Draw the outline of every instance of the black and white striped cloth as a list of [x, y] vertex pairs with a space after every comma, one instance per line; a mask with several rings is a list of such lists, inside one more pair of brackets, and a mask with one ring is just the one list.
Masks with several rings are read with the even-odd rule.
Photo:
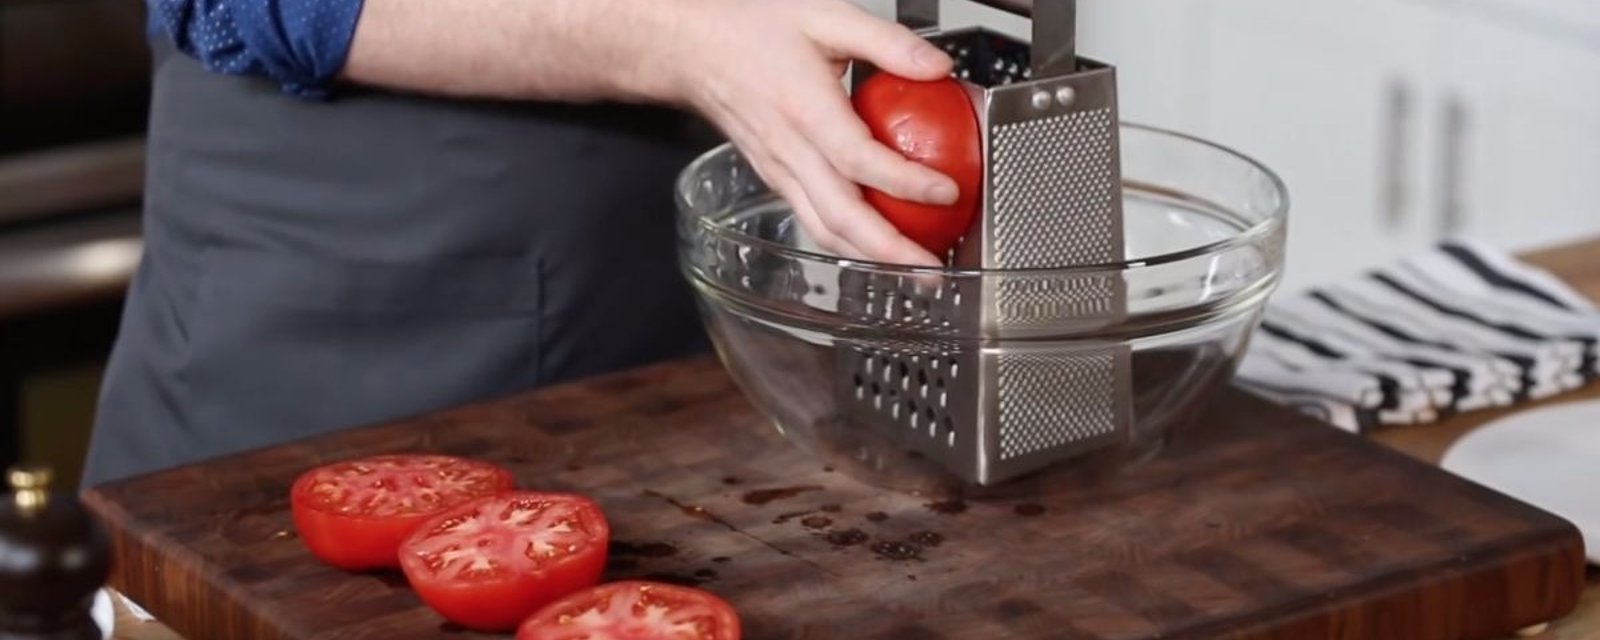
[[1410, 258], [1325, 286], [1276, 297], [1269, 305], [1239, 369], [1237, 384], [1253, 393], [1293, 407], [1351, 431], [1362, 432], [1384, 426], [1428, 423], [1454, 414], [1540, 399], [1582, 387], [1600, 376], [1600, 309], [1555, 276], [1482, 244], [1454, 240]]

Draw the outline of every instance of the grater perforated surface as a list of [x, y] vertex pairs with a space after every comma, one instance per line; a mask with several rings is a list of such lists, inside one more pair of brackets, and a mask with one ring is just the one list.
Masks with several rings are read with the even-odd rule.
[[[1079, 277], [1014, 273], [948, 282], [931, 291], [899, 278], [847, 274], [840, 280], [840, 309], [876, 329], [842, 342], [836, 352], [840, 408], [855, 422], [945, 465], [946, 469], [982, 484], [993, 484], [1080, 454], [1111, 446], [1132, 434], [1129, 347], [1069, 339], [1074, 328], [1113, 321], [1123, 313], [1125, 283], [1114, 272]], [[968, 83], [983, 125], [986, 172], [982, 216], [948, 259], [954, 266], [1012, 270], [1047, 269], [1118, 262], [1123, 258], [1120, 161], [1114, 73], [1099, 63], [1082, 65], [1079, 73], [1041, 79], [1032, 67], [1030, 46], [979, 27], [929, 35], [956, 60], [955, 76]], [[1046, 340], [1022, 354], [1004, 341], [1025, 336]], [[911, 330], [906, 338], [892, 337], [896, 328]]]
[[1088, 448], [1117, 435], [1115, 404], [1098, 400], [1114, 393], [1117, 386], [1117, 353], [1113, 347], [1100, 350], [1039, 353], [1003, 353], [998, 358], [997, 387], [999, 391], [1000, 459], [1005, 460], [1061, 447]]
[[1002, 279], [997, 282], [995, 300], [995, 321], [1001, 330], [1021, 329], [1058, 323], [1067, 318], [1103, 318], [1115, 312], [1114, 306], [1120, 301], [1122, 293], [1120, 283], [1114, 278], [1106, 276], [1086, 276], [1079, 278], [1035, 278], [1019, 277]]
[[890, 348], [851, 350], [851, 358], [842, 366], [857, 372], [851, 379], [854, 395], [853, 414], [879, 419], [886, 418], [902, 431], [901, 440], [917, 441], [945, 448], [955, 447], [960, 437], [951, 404], [953, 394], [961, 393], [964, 385], [959, 361], [953, 352], [929, 349], [914, 351]]
[[1117, 124], [1110, 109], [1097, 109], [993, 127], [992, 187], [994, 262], [1009, 268], [1042, 268], [1073, 264], [1104, 264], [1121, 258], [1119, 244], [1107, 241], [1118, 234], [1114, 213], [1121, 196], [1114, 144]]

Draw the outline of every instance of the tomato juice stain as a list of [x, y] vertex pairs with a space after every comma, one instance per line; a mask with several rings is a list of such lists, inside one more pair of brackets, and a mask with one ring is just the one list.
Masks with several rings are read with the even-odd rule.
[[921, 560], [921, 547], [914, 543], [895, 541], [884, 541], [873, 544], [871, 548], [874, 553], [883, 558], [891, 560]]
[[740, 479], [736, 477], [730, 476], [722, 479], [723, 484], [731, 486], [740, 484]]
[[967, 506], [965, 502], [958, 499], [941, 501], [928, 503], [924, 506], [932, 512], [947, 515], [953, 515], [962, 513], [967, 510]]
[[802, 519], [801, 524], [805, 527], [811, 529], [822, 529], [832, 525], [832, 519], [821, 515], [813, 515]]
[[829, 543], [835, 547], [846, 547], [858, 545], [866, 542], [870, 537], [859, 529], [845, 529], [847, 530], [834, 531], [827, 534], [826, 539]]
[[888, 514], [880, 511], [875, 511], [866, 514], [865, 518], [872, 522], [882, 522], [888, 519]]
[[920, 531], [910, 535], [909, 540], [918, 545], [925, 547], [937, 547], [943, 543], [944, 538], [941, 534], [931, 531]]
[[764, 505], [777, 500], [792, 498], [806, 492], [823, 490], [823, 486], [811, 485], [758, 490], [745, 493], [741, 498], [744, 503], [754, 505]]
[[289, 510], [288, 499], [277, 499], [261, 505], [238, 510], [224, 524], [221, 529], [222, 536], [228, 541], [241, 545], [255, 544], [283, 538], [282, 521], [274, 516]]
[[806, 516], [812, 513], [811, 511], [800, 511], [796, 512], [791, 512], [780, 514], [772, 520], [772, 524], [783, 524], [795, 518]]
[[652, 490], [645, 490], [641, 493], [647, 497], [664, 500], [678, 508], [685, 514], [692, 517], [705, 520], [717, 521], [716, 517], [706, 509], [702, 507], [694, 505], [688, 505], [670, 497]]
[[1013, 512], [1017, 515], [1027, 517], [1033, 517], [1041, 515], [1045, 512], [1045, 508], [1041, 505], [1032, 503], [1027, 503], [1018, 505], [1013, 508]]

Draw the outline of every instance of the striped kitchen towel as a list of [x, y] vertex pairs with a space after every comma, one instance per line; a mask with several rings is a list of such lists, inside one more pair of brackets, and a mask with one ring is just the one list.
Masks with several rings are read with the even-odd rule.
[[1325, 286], [1274, 298], [1265, 312], [1260, 327], [1240, 364], [1237, 380], [1241, 387], [1356, 433], [1385, 426], [1427, 423], [1455, 414], [1543, 398], [1582, 387], [1600, 377], [1600, 309], [1557, 278], [1506, 253], [1478, 243], [1451, 240], [1419, 255]]

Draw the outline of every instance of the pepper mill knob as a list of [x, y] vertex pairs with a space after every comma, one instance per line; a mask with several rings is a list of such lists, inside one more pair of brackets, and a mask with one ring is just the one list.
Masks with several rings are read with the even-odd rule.
[[13, 494], [9, 500], [0, 500], [0, 640], [99, 640], [104, 636], [90, 616], [93, 599], [109, 575], [111, 560], [110, 540], [102, 526], [76, 499], [51, 491], [53, 475], [47, 467], [29, 465], [10, 468], [6, 477]]

